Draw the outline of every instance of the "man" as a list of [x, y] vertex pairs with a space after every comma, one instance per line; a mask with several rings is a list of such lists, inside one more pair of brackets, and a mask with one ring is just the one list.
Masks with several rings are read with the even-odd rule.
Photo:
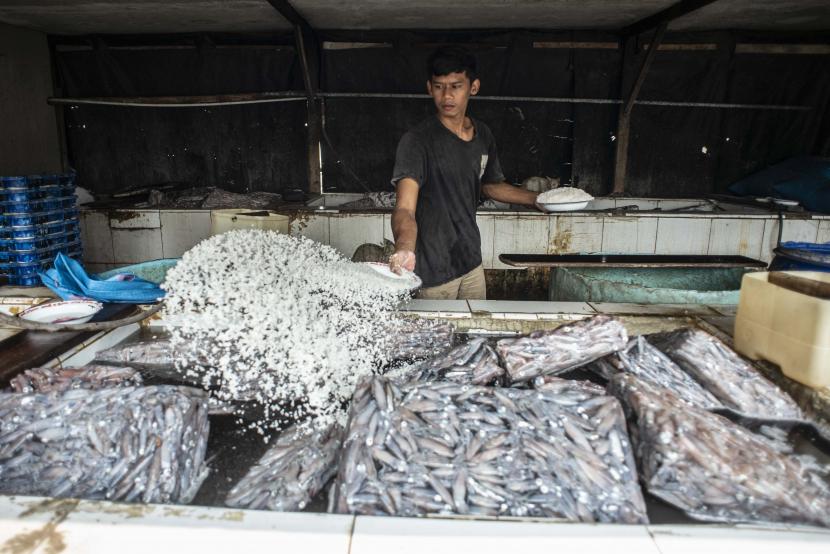
[[424, 281], [419, 298], [442, 299], [486, 299], [486, 286], [482, 264], [480, 236], [475, 217], [481, 193], [494, 200], [515, 204], [535, 205], [537, 194], [506, 183], [498, 158], [495, 141], [489, 127], [466, 115], [469, 97], [477, 94], [480, 88], [475, 57], [466, 49], [459, 47], [443, 47], [429, 57], [427, 89], [437, 107], [437, 115], [423, 122], [404, 135], [398, 146], [392, 182], [398, 192], [392, 218], [392, 228], [395, 240], [395, 251], [390, 260], [391, 269], [399, 273], [402, 268], [415, 272]]

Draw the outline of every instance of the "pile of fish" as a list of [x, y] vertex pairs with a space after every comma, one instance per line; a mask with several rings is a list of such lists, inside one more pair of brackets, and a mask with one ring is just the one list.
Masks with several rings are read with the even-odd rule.
[[451, 325], [438, 321], [426, 319], [405, 318], [397, 322], [394, 331], [388, 333], [391, 339], [389, 360], [415, 360], [435, 357], [453, 347], [454, 330]]
[[26, 370], [10, 380], [10, 392], [21, 393], [63, 391], [71, 389], [95, 389], [120, 386], [139, 386], [143, 383], [141, 375], [131, 368], [100, 365], [89, 365], [82, 367], [53, 368], [41, 367]]
[[194, 381], [186, 378], [181, 369], [184, 365], [197, 361], [206, 362], [206, 356], [195, 346], [191, 344], [186, 345], [182, 344], [173, 345], [169, 339], [146, 340], [117, 345], [109, 349], [97, 353], [94, 362], [104, 364], [125, 365], [139, 370], [152, 377], [180, 381]]
[[558, 375], [581, 366], [624, 348], [628, 341], [627, 331], [620, 321], [610, 316], [600, 315], [551, 330], [537, 331], [520, 338], [499, 340], [496, 348], [510, 379], [514, 383], [525, 382], [544, 375]]
[[324, 430], [311, 430], [295, 425], [284, 430], [276, 442], [233, 488], [225, 500], [226, 506], [248, 509], [267, 509], [277, 511], [301, 511], [335, 474], [338, 452], [342, 440], [343, 428], [336, 424]]
[[180, 387], [158, 386], [154, 387], [117, 387], [94, 390], [74, 389], [44, 393], [0, 393], [0, 493], [58, 497], [136, 501], [148, 503], [189, 503], [207, 475], [204, 459], [208, 434], [207, 397], [202, 390]]
[[473, 338], [467, 342], [456, 347], [445, 354], [424, 362], [421, 366], [418, 380], [425, 382], [434, 381], [450, 381], [478, 385], [487, 385], [497, 383], [505, 375], [505, 371], [499, 364], [499, 359], [494, 349], [488, 345], [486, 338]]
[[581, 383], [560, 380], [540, 383], [538, 390], [483, 387], [447, 382], [410, 384], [398, 386], [380, 377], [361, 382], [354, 397], [335, 486], [334, 509], [341, 513], [412, 516], [431, 514], [469, 514], [489, 516], [522, 516], [559, 518], [571, 521], [644, 523], [648, 520], [619, 403], [600, 388]]
[[770, 444], [770, 440], [756, 435], [723, 417], [692, 406], [682, 406], [679, 398], [669, 390], [640, 380], [628, 373], [621, 373], [612, 378], [608, 389], [622, 401], [631, 420], [631, 431], [639, 464], [640, 474], [648, 491], [697, 519], [722, 522], [774, 522], [830, 526], [830, 486], [798, 457], [788, 455]]
[[642, 336], [638, 336], [630, 341], [624, 350], [591, 363], [588, 368], [608, 380], [618, 373], [623, 372], [629, 373], [646, 382], [669, 389], [682, 400], [691, 405], [706, 409], [719, 408], [724, 407], [718, 400], [658, 349], [653, 346]]
[[756, 369], [716, 338], [701, 330], [688, 328], [672, 332], [652, 335], [648, 337], [650, 341], [717, 398], [724, 406], [744, 415], [766, 418], [785, 419], [803, 419], [803, 413], [794, 400], [777, 386], [768, 380]]

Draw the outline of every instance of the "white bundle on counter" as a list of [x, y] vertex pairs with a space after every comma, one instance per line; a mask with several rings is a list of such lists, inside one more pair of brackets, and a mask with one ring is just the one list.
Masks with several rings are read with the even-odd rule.
[[204, 459], [208, 439], [207, 395], [199, 389], [167, 386], [102, 388], [98, 390], [72, 389], [47, 393], [0, 393], [0, 493], [9, 494], [164, 503], [189, 503], [208, 474]]
[[619, 403], [598, 387], [586, 383], [558, 380], [540, 383], [537, 390], [482, 387], [452, 383], [411, 383], [400, 387], [380, 377], [361, 383], [354, 397], [335, 488], [334, 508], [341, 513], [412, 516], [432, 514], [465, 514], [495, 516], [551, 517], [573, 521], [645, 523], [647, 516]]

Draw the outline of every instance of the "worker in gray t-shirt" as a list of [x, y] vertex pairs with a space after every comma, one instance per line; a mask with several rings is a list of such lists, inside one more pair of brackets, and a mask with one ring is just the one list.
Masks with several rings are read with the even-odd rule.
[[398, 192], [392, 218], [392, 227], [395, 240], [395, 252], [390, 259], [390, 268], [398, 273], [402, 268], [414, 271], [424, 281], [419, 298], [454, 299], [486, 299], [486, 287], [481, 255], [481, 240], [475, 217], [481, 194], [498, 201], [514, 204], [535, 205], [537, 194], [506, 183], [499, 161], [495, 141], [491, 132], [485, 124], [466, 115], [468, 101], [480, 88], [475, 57], [465, 49], [458, 47], [443, 47], [429, 57], [427, 89], [435, 102], [437, 114], [413, 128], [403, 136], [398, 146], [392, 182]]

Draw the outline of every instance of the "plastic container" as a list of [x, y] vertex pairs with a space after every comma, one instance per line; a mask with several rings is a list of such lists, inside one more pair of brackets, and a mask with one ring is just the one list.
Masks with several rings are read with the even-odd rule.
[[29, 214], [43, 211], [42, 207], [41, 207], [44, 201], [37, 199], [29, 199], [31, 200], [15, 201], [6, 201], [0, 202], [0, 211], [6, 214]]
[[261, 229], [270, 230], [285, 234], [289, 234], [289, 216], [274, 212], [261, 210], [229, 209], [211, 210], [211, 236], [235, 229]]
[[37, 189], [21, 188], [4, 188], [0, 190], [0, 201], [5, 202], [29, 202], [40, 198], [41, 194]]
[[661, 304], [734, 304], [738, 302], [741, 279], [746, 270], [742, 268], [609, 268], [584, 267], [558, 267], [552, 269], [550, 274], [549, 301], [586, 301], [620, 303]]
[[[743, 278], [735, 325], [734, 344], [737, 351], [752, 359], [763, 359], [778, 365], [785, 375], [808, 386], [816, 388], [830, 386], [830, 301], [791, 290], [768, 282], [769, 272], [747, 274]], [[810, 271], [806, 272], [794, 271], [785, 273], [830, 284], [830, 273]]]

